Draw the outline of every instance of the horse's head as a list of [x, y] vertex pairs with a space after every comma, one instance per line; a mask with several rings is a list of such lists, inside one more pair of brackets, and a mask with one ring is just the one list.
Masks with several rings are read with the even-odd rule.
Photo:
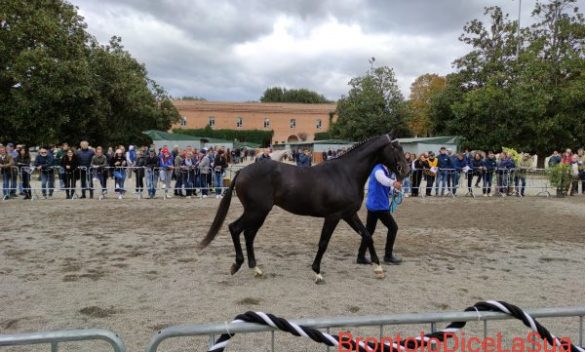
[[382, 152], [380, 156], [380, 162], [389, 168], [392, 172], [396, 174], [399, 181], [407, 177], [410, 172], [410, 163], [406, 160], [403, 149], [397, 139], [392, 139], [389, 133], [384, 136], [388, 139], [388, 143], [382, 148]]

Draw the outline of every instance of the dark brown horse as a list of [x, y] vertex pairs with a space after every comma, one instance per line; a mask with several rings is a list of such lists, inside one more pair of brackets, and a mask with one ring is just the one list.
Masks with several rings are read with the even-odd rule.
[[215, 237], [223, 224], [229, 208], [233, 189], [237, 189], [237, 195], [244, 208], [244, 213], [229, 226], [236, 253], [235, 261], [230, 272], [234, 275], [245, 261], [239, 235], [244, 232], [249, 267], [259, 276], [263, 273], [256, 265], [253, 245], [255, 237], [274, 204], [294, 214], [325, 218], [318, 249], [312, 268], [316, 275], [316, 283], [323, 280], [320, 271], [321, 260], [333, 232], [339, 221], [343, 220], [365, 240], [370, 251], [372, 262], [376, 264], [375, 272], [378, 277], [383, 277], [384, 273], [375, 251], [372, 239], [357, 213], [362, 204], [364, 196], [364, 186], [373, 167], [379, 163], [384, 164], [401, 179], [409, 173], [409, 166], [399, 143], [386, 134], [355, 145], [345, 155], [308, 168], [302, 168], [270, 160], [260, 161], [246, 167], [237, 173], [220, 204], [210, 230], [198, 247], [205, 248]]

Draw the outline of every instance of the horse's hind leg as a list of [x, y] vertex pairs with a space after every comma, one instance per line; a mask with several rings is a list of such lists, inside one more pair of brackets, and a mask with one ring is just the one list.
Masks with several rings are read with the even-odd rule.
[[254, 275], [258, 277], [263, 275], [263, 272], [257, 267], [254, 250], [254, 240], [258, 231], [263, 224], [268, 212], [262, 214], [258, 214], [253, 218], [248, 218], [246, 222], [246, 228], [244, 231], [244, 235], [246, 243], [246, 249], [248, 257], [248, 267], [254, 271]]
[[244, 256], [240, 240], [240, 233], [244, 230], [243, 225], [243, 219], [244, 215], [243, 215], [235, 221], [229, 225], [229, 229], [232, 239], [236, 253], [235, 262], [232, 266], [230, 271], [233, 276], [240, 268], [244, 261]]
[[244, 235], [246, 243], [246, 249], [248, 257], [248, 264], [249, 268], [253, 270], [255, 276], [259, 277], [263, 275], [263, 273], [257, 266], [255, 257], [253, 244], [254, 240], [259, 228], [255, 228], [253, 229], [248, 229], [244, 231]]

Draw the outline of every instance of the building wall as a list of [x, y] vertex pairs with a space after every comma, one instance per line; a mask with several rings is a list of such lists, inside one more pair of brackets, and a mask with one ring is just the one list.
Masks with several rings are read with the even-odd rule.
[[[172, 128], [186, 128], [191, 129], [204, 128], [209, 125], [211, 117], [214, 121], [214, 129], [274, 130], [272, 144], [281, 144], [290, 141], [300, 141], [303, 133], [307, 135], [306, 141], [313, 141], [316, 132], [325, 132], [329, 130], [330, 120], [336, 108], [336, 104], [307, 104], [285, 103], [243, 103], [213, 102], [182, 100], [178, 100], [173, 102], [184, 120], [172, 126]], [[237, 127], [237, 121], [240, 117], [242, 121], [242, 127]], [[269, 120], [270, 124], [267, 128], [264, 125], [265, 118]], [[291, 119], [295, 119], [296, 125], [291, 128]], [[317, 128], [318, 119], [321, 123], [321, 127]]]

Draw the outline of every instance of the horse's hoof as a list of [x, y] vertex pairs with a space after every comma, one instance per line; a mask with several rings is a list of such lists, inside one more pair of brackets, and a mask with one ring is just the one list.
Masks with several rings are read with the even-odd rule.
[[231, 275], [233, 275], [238, 272], [241, 266], [236, 264], [235, 262], [234, 264], [232, 264], [230, 271]]
[[320, 274], [316, 274], [315, 279], [315, 284], [319, 284], [324, 282], [323, 276], [319, 273]]
[[376, 278], [381, 279], [383, 279], [385, 276], [384, 271], [381, 265], [376, 265], [376, 269], [375, 267], [374, 271]]
[[259, 278], [263, 276], [263, 272], [257, 267], [253, 267], [254, 277]]

